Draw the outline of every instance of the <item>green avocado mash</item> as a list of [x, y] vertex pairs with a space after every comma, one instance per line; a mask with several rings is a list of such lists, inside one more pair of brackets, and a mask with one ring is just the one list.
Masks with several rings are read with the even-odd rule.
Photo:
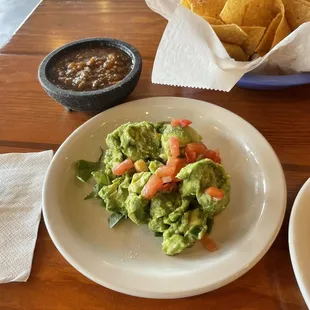
[[[99, 158], [98, 162], [90, 162], [83, 160], [77, 161], [77, 178], [84, 183], [91, 178], [95, 184], [92, 192], [85, 199], [94, 198], [100, 200], [101, 204], [110, 214], [109, 222], [110, 228], [114, 227], [120, 220], [128, 218], [137, 225], [146, 224], [155, 236], [163, 236], [162, 249], [166, 255], [175, 255], [194, 245], [197, 240], [201, 240], [205, 234], [211, 232], [215, 216], [224, 210], [230, 201], [230, 180], [222, 165], [201, 156], [197, 157], [197, 162], [185, 164], [186, 146], [191, 143], [201, 143], [202, 137], [191, 127], [171, 126], [168, 122], [152, 123], [144, 121], [123, 124], [107, 136], [106, 140], [107, 148], [103, 159]], [[155, 176], [158, 168], [167, 164], [167, 159], [171, 157], [170, 142], [170, 137], [176, 137], [179, 143], [180, 153], [180, 160], [184, 162], [183, 167], [178, 169], [178, 173], [169, 179], [162, 178], [162, 182], [169, 182], [161, 186], [151, 198], [146, 196], [144, 191]], [[128, 160], [132, 163], [120, 175], [113, 170]], [[214, 188], [224, 195], [219, 198], [211, 197], [207, 192], [207, 188]], [[142, 163], [144, 168], [139, 170], [138, 160]]]
[[[230, 184], [229, 177], [226, 173], [222, 165], [214, 163], [211, 159], [202, 159], [197, 162], [190, 164], [185, 167], [178, 173], [177, 178], [183, 180], [182, 184], [180, 187], [180, 192], [183, 197], [192, 197], [196, 198], [201, 207], [209, 213], [209, 215], [213, 216], [220, 213], [228, 205], [230, 198]], [[219, 200], [214, 199], [204, 192], [205, 189], [213, 186], [216, 187], [224, 191], [225, 195], [223, 199]]]
[[108, 174], [112, 174], [111, 169], [117, 164], [121, 162], [126, 158], [136, 161], [140, 159], [146, 160], [150, 160], [158, 158], [160, 153], [160, 134], [158, 134], [153, 124], [145, 121], [138, 123], [127, 123], [122, 125], [107, 136], [106, 143], [108, 147], [104, 161]]

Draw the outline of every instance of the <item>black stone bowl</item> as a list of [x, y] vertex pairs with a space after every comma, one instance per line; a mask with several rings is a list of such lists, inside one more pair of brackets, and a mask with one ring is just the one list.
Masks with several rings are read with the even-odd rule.
[[[38, 70], [38, 77], [42, 86], [49, 96], [67, 108], [68, 110], [94, 112], [100, 112], [121, 103], [135, 88], [139, 80], [142, 68], [142, 59], [140, 54], [134, 47], [129, 44], [119, 40], [108, 38], [91, 38], [89, 39], [84, 39], [69, 43], [55, 50], [45, 57], [45, 58], [41, 63]], [[104, 46], [111, 47], [115, 47], [120, 49], [130, 56], [133, 65], [131, 70], [125, 78], [116, 84], [102, 89], [90, 91], [78, 91], [68, 90], [55, 86], [49, 79], [49, 70], [59, 58], [68, 53], [88, 46], [93, 47]]]

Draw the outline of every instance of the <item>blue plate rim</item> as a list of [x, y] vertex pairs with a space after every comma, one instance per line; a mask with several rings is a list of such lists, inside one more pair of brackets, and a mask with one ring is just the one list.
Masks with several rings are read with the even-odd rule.
[[310, 84], [310, 73], [308, 72], [304, 72], [306, 73], [301, 73], [289, 75], [268, 75], [248, 73], [244, 75], [243, 76], [239, 81], [238, 84], [245, 85], [270, 86], [288, 86], [299, 85]]

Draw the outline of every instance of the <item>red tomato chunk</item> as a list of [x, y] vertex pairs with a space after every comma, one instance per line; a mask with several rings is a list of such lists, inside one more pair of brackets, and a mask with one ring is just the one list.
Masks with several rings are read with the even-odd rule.
[[204, 157], [207, 158], [211, 159], [212, 160], [217, 163], [221, 164], [221, 160], [220, 155], [218, 150], [216, 151], [210, 150], [206, 150], [205, 154], [204, 152]]
[[188, 150], [185, 148], [185, 153], [186, 161], [189, 165], [189, 163], [193, 163], [196, 162], [197, 158], [197, 156], [196, 152], [195, 152]]
[[221, 199], [224, 197], [224, 191], [215, 187], [209, 187], [205, 192], [212, 197], [220, 200]]
[[159, 167], [156, 171], [156, 175], [159, 177], [163, 177], [172, 176], [175, 172], [175, 167], [173, 166], [163, 166]]
[[201, 240], [201, 241], [203, 245], [209, 252], [213, 252], [217, 250], [217, 246], [213, 240], [211, 239], [206, 235], [204, 235], [204, 236]]
[[120, 176], [127, 172], [130, 169], [134, 167], [134, 163], [129, 159], [127, 159], [125, 160], [119, 164], [114, 168], [112, 170], [113, 174], [117, 176]]
[[186, 127], [190, 125], [191, 124], [193, 123], [189, 120], [185, 119], [172, 119], [171, 122], [171, 126], [175, 127], [177, 126]]
[[171, 137], [170, 140], [170, 149], [171, 155], [172, 157], [176, 157], [180, 156], [180, 151], [179, 140], [175, 137]]
[[162, 188], [163, 184], [163, 182], [161, 178], [155, 174], [153, 175], [152, 175], [142, 190], [141, 195], [145, 198], [149, 200]]
[[180, 170], [186, 166], [186, 162], [184, 158], [177, 158], [175, 162], [175, 172], [173, 176], [175, 177], [180, 171]]
[[194, 152], [198, 154], [204, 154], [205, 151], [206, 153], [207, 147], [202, 143], [189, 143], [188, 145], [187, 143], [186, 149], [190, 151]]

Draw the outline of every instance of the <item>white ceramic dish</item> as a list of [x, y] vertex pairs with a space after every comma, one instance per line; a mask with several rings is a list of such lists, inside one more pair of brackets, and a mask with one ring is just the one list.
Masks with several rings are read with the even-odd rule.
[[309, 262], [310, 252], [309, 240], [310, 236], [310, 227], [309, 223], [310, 215], [310, 179], [308, 179], [299, 192], [295, 200], [290, 218], [289, 227], [289, 247], [291, 259], [295, 275], [300, 289], [308, 308], [310, 308], [310, 266]]
[[[261, 134], [248, 123], [236, 115], [220, 107], [201, 101], [184, 98], [166, 97], [154, 97], [135, 101], [121, 105], [101, 113], [87, 122], [71, 134], [55, 155], [49, 168], [44, 185], [43, 196], [44, 205], [43, 212], [46, 225], [51, 237], [61, 254], [78, 270], [87, 277], [100, 284], [117, 291], [136, 296], [155, 298], [173, 298], [189, 296], [206, 292], [220, 287], [239, 277], [256, 264], [269, 248], [274, 240], [282, 223], [286, 204], [286, 185], [281, 166], [273, 150]], [[175, 257], [165, 256], [161, 251], [161, 238], [155, 238], [145, 225], [139, 227], [128, 221], [121, 222], [115, 229], [110, 230], [107, 224], [108, 213], [95, 200], [83, 201], [84, 196], [91, 190], [91, 186], [85, 186], [75, 178], [74, 163], [79, 159], [96, 160], [99, 154], [99, 146], [105, 146], [105, 136], [121, 124], [130, 121], [157, 121], [168, 120], [172, 117], [177, 118], [187, 118], [193, 121], [193, 127], [202, 135], [207, 146], [220, 149], [224, 166], [231, 176], [232, 190], [232, 199], [227, 209], [216, 218], [214, 228], [211, 236], [219, 246], [219, 250], [213, 253], [205, 251], [199, 242], [192, 248]]]

